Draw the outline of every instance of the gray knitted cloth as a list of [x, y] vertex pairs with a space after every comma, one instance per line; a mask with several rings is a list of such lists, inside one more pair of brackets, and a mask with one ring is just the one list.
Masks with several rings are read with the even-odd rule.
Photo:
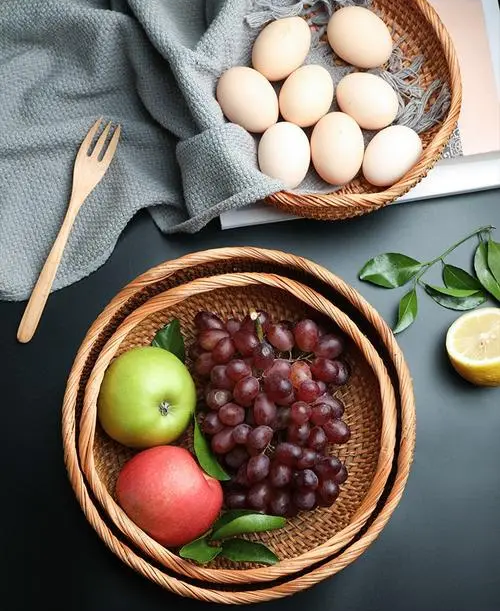
[[91, 273], [108, 259], [122, 230], [139, 209], [148, 207], [162, 232], [195, 231], [225, 210], [251, 203], [281, 188], [281, 184], [264, 176], [257, 170], [255, 140], [239, 127], [226, 123], [213, 94], [218, 75], [237, 61], [249, 0], [0, 0], [0, 300], [26, 299], [56, 236], [66, 210], [71, 187], [72, 164], [81, 140], [99, 115], [123, 125], [123, 137], [108, 173], [81, 209], [68, 244], [55, 283], [55, 288], [66, 286]]
[[[248, 63], [252, 43], [262, 24], [273, 18], [310, 11], [309, 4], [323, 12], [313, 23], [323, 24], [334, 7], [349, 4], [369, 5], [370, 0], [317, 0], [309, 2], [290, 0], [0, 0], [0, 299], [13, 300], [27, 298], [60, 227], [69, 200], [73, 159], [87, 131], [99, 115], [122, 125], [123, 133], [116, 155], [106, 176], [82, 207], [67, 247], [53, 288], [59, 288], [83, 278], [106, 261], [125, 226], [139, 209], [148, 208], [162, 232], [194, 232], [225, 210], [244, 206], [283, 188], [281, 183], [259, 173], [256, 161], [256, 140], [241, 128], [226, 122], [214, 96], [217, 79], [227, 67]], [[395, 73], [382, 75], [390, 80], [395, 78], [406, 97], [401, 107], [401, 117], [415, 125], [430, 125], [419, 109], [418, 71], [400, 66], [395, 49]], [[445, 89], [438, 108], [431, 113], [430, 124], [438, 119], [447, 102]], [[335, 81], [346, 73], [346, 67], [336, 74], [330, 51], [327, 61]], [[309, 62], [321, 57], [321, 49], [313, 49]]]

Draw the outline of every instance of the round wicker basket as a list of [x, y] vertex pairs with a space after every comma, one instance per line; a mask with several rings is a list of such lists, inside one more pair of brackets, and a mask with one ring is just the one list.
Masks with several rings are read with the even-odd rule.
[[[371, 344], [346, 315], [315, 291], [295, 281], [270, 274], [240, 273], [199, 279], [172, 289], [149, 300], [126, 318], [101, 351], [87, 384], [80, 426], [79, 450], [83, 470], [93, 491], [110, 518], [133, 543], [156, 562], [170, 569], [201, 580], [225, 583], [245, 583], [273, 580], [304, 569], [330, 556], [348, 543], [364, 525], [374, 509], [384, 489], [393, 461], [396, 424], [396, 411], [393, 387], [380, 357]], [[157, 543], [133, 523], [120, 508], [113, 498], [116, 479], [125, 461], [132, 456], [133, 452], [108, 438], [97, 424], [97, 398], [105, 370], [114, 357], [136, 345], [149, 345], [157, 330], [174, 317], [181, 320], [183, 332], [189, 341], [194, 340], [195, 328], [193, 320], [197, 312], [205, 308], [224, 317], [243, 316], [253, 308], [263, 308], [276, 320], [295, 320], [304, 316], [325, 317], [343, 331], [351, 341], [346, 355], [352, 374], [350, 382], [342, 391], [342, 399], [346, 407], [346, 418], [352, 433], [350, 441], [342, 448], [332, 448], [346, 464], [350, 475], [337, 502], [331, 507], [303, 513], [287, 522], [286, 528], [254, 536], [271, 547], [282, 561], [274, 567], [238, 569], [238, 565], [215, 561], [212, 568], [201, 567], [184, 560]], [[189, 447], [191, 440], [189, 434], [183, 443]]]
[[[123, 289], [91, 327], [79, 351], [69, 378], [63, 408], [63, 433], [66, 465], [72, 485], [88, 520], [107, 545], [127, 564], [145, 576], [166, 588], [181, 595], [223, 603], [245, 603], [263, 601], [285, 596], [308, 587], [341, 570], [361, 554], [380, 532], [398, 503], [405, 485], [413, 455], [415, 430], [414, 407], [411, 380], [403, 358], [391, 332], [376, 312], [350, 287], [326, 270], [309, 261], [283, 253], [250, 248], [229, 248], [193, 254], [178, 260], [165, 263], [147, 272]], [[283, 578], [270, 586], [261, 586], [211, 585], [209, 589], [201, 585], [200, 581], [187, 578], [183, 581], [149, 560], [130, 543], [99, 508], [84, 476], [78, 459], [77, 448], [80, 433], [79, 426], [85, 386], [102, 348], [120, 324], [137, 306], [163, 291], [195, 278], [232, 271], [251, 271], [256, 270], [280, 274], [307, 284], [334, 302], [358, 324], [364, 333], [377, 347], [389, 371], [398, 400], [397, 458], [393, 462], [392, 473], [381, 500], [364, 527], [353, 541], [323, 562], [315, 565], [295, 579]]]
[[373, 0], [373, 7], [392, 30], [395, 40], [402, 38], [401, 49], [405, 57], [411, 59], [418, 55], [423, 55], [425, 59], [421, 74], [420, 85], [426, 89], [436, 78], [448, 85], [451, 95], [451, 102], [446, 116], [442, 122], [421, 135], [423, 142], [423, 153], [419, 161], [400, 181], [389, 188], [383, 189], [375, 187], [359, 176], [336, 192], [325, 194], [301, 194], [285, 191], [277, 192], [264, 200], [274, 206], [293, 215], [324, 220], [339, 220], [366, 214], [382, 207], [402, 196], [423, 179], [439, 159], [444, 148], [457, 125], [462, 101], [462, 88], [459, 64], [451, 38], [436, 12], [427, 0]]

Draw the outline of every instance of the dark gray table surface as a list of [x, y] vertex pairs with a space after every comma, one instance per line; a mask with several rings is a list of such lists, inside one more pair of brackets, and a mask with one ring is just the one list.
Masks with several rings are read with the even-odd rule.
[[[162, 236], [146, 213], [140, 214], [128, 227], [107, 264], [88, 278], [51, 296], [35, 339], [27, 346], [17, 345], [14, 335], [25, 304], [0, 303], [0, 330], [2, 397], [1, 491], [0, 518], [2, 544], [1, 605], [6, 611], [46, 608], [55, 611], [152, 611], [201, 609], [209, 606], [171, 595], [133, 572], [110, 553], [87, 523], [68, 482], [63, 462], [60, 428], [60, 412], [66, 379], [76, 352], [90, 324], [123, 285], [155, 264], [193, 251], [228, 245], [251, 245], [275, 248], [305, 256], [327, 267], [358, 289], [391, 324], [394, 319], [398, 293], [372, 287], [357, 280], [357, 271], [369, 257], [384, 251], [401, 251], [426, 261], [478, 226], [490, 224], [500, 226], [500, 199], [498, 190], [445, 199], [391, 207], [370, 216], [337, 224], [300, 221], [221, 232], [216, 222], [197, 235]], [[306, 608], [321, 611], [499, 611], [500, 605], [500, 389], [475, 389], [453, 374], [444, 351], [444, 335], [457, 313], [442, 309], [423, 295], [418, 322], [399, 338], [414, 379], [417, 404], [417, 442], [415, 459], [403, 499], [382, 534], [360, 558], [341, 573], [306, 592], [268, 605], [264, 608], [280, 611]], [[467, 243], [449, 259], [458, 265], [470, 266], [474, 242]]]

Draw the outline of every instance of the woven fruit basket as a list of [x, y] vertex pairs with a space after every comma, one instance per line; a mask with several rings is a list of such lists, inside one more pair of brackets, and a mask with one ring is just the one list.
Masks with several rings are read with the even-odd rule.
[[[101, 351], [88, 381], [81, 420], [79, 444], [82, 467], [92, 489], [110, 518], [135, 545], [163, 566], [188, 576], [213, 582], [246, 583], [257, 581], [270, 581], [307, 568], [313, 563], [323, 560], [343, 547], [358, 533], [372, 513], [384, 489], [393, 461], [396, 425], [396, 411], [393, 387], [380, 357], [371, 344], [346, 315], [318, 293], [296, 281], [270, 274], [247, 273], [216, 276], [197, 280], [172, 289], [149, 300], [126, 318]], [[303, 513], [288, 521], [284, 529], [259, 535], [259, 539], [271, 548], [281, 560], [276, 566], [241, 570], [230, 568], [205, 568], [194, 565], [158, 544], [132, 522], [113, 499], [116, 478], [125, 461], [132, 456], [133, 452], [109, 439], [97, 425], [97, 398], [105, 370], [114, 357], [137, 345], [149, 345], [159, 328], [174, 317], [179, 319], [186, 337], [191, 343], [195, 333], [194, 316], [205, 307], [224, 318], [235, 316], [242, 318], [254, 307], [265, 310], [276, 320], [295, 320], [305, 317], [327, 316], [351, 341], [346, 355], [352, 374], [350, 382], [343, 390], [342, 397], [351, 431], [351, 440], [339, 451], [339, 458], [346, 463], [350, 475], [337, 502], [331, 507]], [[184, 441], [192, 449], [189, 438]]]
[[373, 0], [371, 7], [383, 20], [393, 33], [394, 42], [398, 41], [404, 57], [410, 60], [421, 54], [425, 59], [419, 85], [425, 89], [436, 80], [447, 84], [451, 98], [449, 108], [443, 120], [434, 127], [422, 133], [423, 153], [417, 164], [400, 180], [388, 189], [375, 187], [359, 176], [339, 190], [325, 194], [316, 193], [310, 194], [282, 191], [267, 197], [266, 202], [293, 215], [324, 220], [340, 220], [365, 214], [376, 210], [398, 199], [419, 183], [428, 173], [440, 158], [443, 151], [457, 125], [462, 102], [462, 85], [459, 65], [455, 49], [449, 34], [436, 12], [427, 0]]
[[[378, 534], [397, 504], [404, 488], [412, 457], [414, 441], [414, 408], [411, 382], [404, 361], [391, 333], [378, 315], [356, 292], [326, 270], [308, 261], [282, 253], [242, 248], [212, 251], [187, 256], [180, 260], [166, 263], [148, 272], [129, 285], [116, 297], [92, 326], [78, 354], [68, 382], [63, 411], [63, 428], [66, 464], [73, 487], [89, 521], [107, 544], [123, 561], [162, 586], [185, 596], [225, 603], [256, 602], [284, 596], [305, 588], [340, 570], [359, 555]], [[344, 542], [344, 550], [334, 546], [324, 554], [325, 537], [321, 535], [318, 548], [303, 564], [303, 574], [296, 578], [289, 577], [276, 566], [278, 582], [243, 586], [248, 580], [239, 577], [247, 572], [254, 582], [262, 581], [257, 569], [229, 570], [225, 567], [201, 569], [184, 561], [162, 548], [160, 557], [144, 533], [129, 531], [130, 525], [123, 522], [122, 517], [102, 509], [108, 502], [115, 503], [107, 489], [117, 468], [116, 463], [125, 460], [126, 455], [104, 453], [102, 462], [91, 477], [92, 482], [85, 477], [82, 466], [95, 453], [94, 448], [100, 446], [81, 439], [80, 420], [87, 381], [107, 341], [116, 333], [119, 326], [144, 303], [152, 302], [156, 295], [190, 280], [218, 273], [256, 270], [281, 274], [306, 284], [330, 299], [359, 324], [365, 335], [373, 341], [389, 370], [398, 401], [397, 417], [398, 421], [396, 455], [391, 464], [393, 472], [388, 483], [374, 494], [378, 497], [382, 491], [382, 499], [364, 520], [365, 524], [355, 537], [355, 531]], [[162, 323], [161, 314], [156, 313], [145, 318], [138, 336], [126, 334], [129, 340], [144, 344], [144, 330]], [[106, 472], [112, 474], [109, 483], [104, 476], [102, 490], [97, 490], [95, 478]], [[314, 538], [314, 520], [302, 532]], [[293, 558], [298, 552], [290, 548], [283, 558]], [[77, 444], [82, 446], [82, 465], [78, 460]], [[356, 509], [351, 507], [345, 515], [354, 515]], [[202, 580], [213, 582], [206, 586], [200, 585]], [[181, 581], [179, 572], [187, 576]], [[171, 568], [159, 568], [159, 563]], [[98, 498], [103, 491], [105, 498]]]

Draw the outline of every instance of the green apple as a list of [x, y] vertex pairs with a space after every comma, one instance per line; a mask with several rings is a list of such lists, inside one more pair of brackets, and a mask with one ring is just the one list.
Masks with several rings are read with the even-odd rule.
[[176, 356], [161, 348], [148, 346], [134, 348], [122, 354], [114, 360], [105, 373], [98, 399], [98, 418], [103, 428], [110, 437], [127, 446], [135, 448], [143, 448], [167, 444], [174, 441], [185, 431], [192, 419], [196, 402], [196, 392], [193, 380], [187, 368]]

